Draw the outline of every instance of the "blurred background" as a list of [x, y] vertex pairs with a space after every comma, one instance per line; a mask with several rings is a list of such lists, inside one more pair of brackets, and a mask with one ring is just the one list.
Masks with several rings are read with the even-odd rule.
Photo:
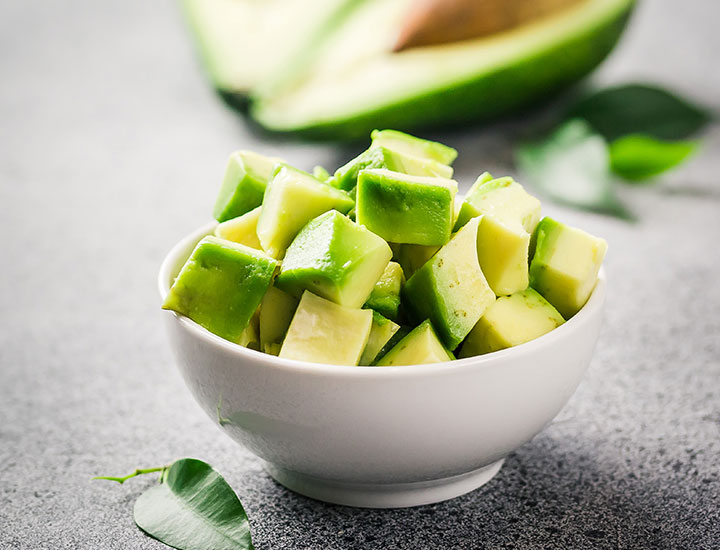
[[[519, 180], [543, 199], [544, 212], [607, 239], [610, 247], [606, 263], [609, 284], [606, 323], [593, 364], [575, 396], [553, 425], [510, 457], [501, 473], [481, 490], [444, 504], [390, 512], [347, 509], [314, 502], [284, 490], [264, 473], [258, 460], [215, 430], [193, 402], [174, 367], [163, 332], [155, 279], [162, 257], [178, 239], [208, 221], [229, 152], [242, 148], [279, 156], [307, 171], [319, 164], [332, 171], [367, 147], [366, 126], [403, 126], [459, 149], [454, 176], [465, 190], [481, 172], [517, 175], [515, 153], [524, 140], [545, 138], [579, 97], [615, 84], [648, 83], [671, 90], [712, 114], [720, 109], [719, 35], [720, 7], [712, 1], [638, 2], [622, 35], [616, 18], [617, 46], [594, 72], [569, 89], [547, 61], [516, 73], [517, 90], [494, 94], [497, 105], [479, 105], [464, 91], [460, 100], [381, 112], [388, 97], [415, 98], [430, 73], [410, 71], [401, 92], [383, 86], [356, 87], [333, 55], [334, 44], [310, 37], [327, 56], [314, 65], [291, 47], [284, 70], [257, 81], [249, 117], [246, 94], [214, 89], [221, 80], [200, 21], [229, 22], [232, 17], [191, 16], [195, 10], [233, 2], [157, 2], [100, 3], [77, 0], [55, 3], [28, 0], [0, 5], [0, 227], [3, 235], [0, 265], [0, 548], [161, 548], [132, 525], [131, 504], [149, 480], [120, 488], [89, 483], [90, 476], [162, 464], [184, 455], [201, 457], [222, 471], [248, 509], [257, 548], [717, 548], [720, 544], [720, 286], [716, 281], [720, 266], [720, 127], [712, 120], [691, 137], [700, 144], [692, 158], [646, 185], [613, 184], [613, 190], [635, 221], [554, 201], [530, 180]], [[408, 22], [405, 10], [384, 18], [382, 10], [365, 15], [367, 48], [350, 48], [357, 57], [397, 46], [394, 21]], [[556, 33], [561, 59], [572, 58], [574, 77], [591, 70], [612, 44], [609, 36], [579, 45]], [[415, 61], [456, 92], [476, 61], [459, 44], [449, 63], [443, 58]], [[297, 5], [264, 16], [277, 30], [245, 29], [268, 45], [308, 23]], [[324, 102], [332, 112], [309, 142], [298, 135], [317, 125]], [[371, 116], [351, 128], [345, 123], [366, 100]], [[569, 20], [563, 33], [594, 20]], [[506, 94], [515, 94], [521, 106], [501, 103]], [[316, 2], [331, 15], [340, 3]], [[253, 57], [253, 69], [272, 66]], [[348, 30], [349, 45], [364, 44]], [[336, 19], [327, 28], [345, 28]]]

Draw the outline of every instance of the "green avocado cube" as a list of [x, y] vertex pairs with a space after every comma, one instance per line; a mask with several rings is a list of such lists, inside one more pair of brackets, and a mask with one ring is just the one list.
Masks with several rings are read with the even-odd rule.
[[477, 249], [477, 236], [479, 223], [482, 218], [478, 217], [470, 221], [456, 233], [448, 243], [408, 279], [402, 291], [403, 304], [409, 315], [417, 321], [429, 318], [446, 348], [453, 350], [464, 339], [483, 314], [488, 306], [495, 301], [495, 296], [488, 284], [478, 262]]
[[343, 306], [359, 308], [365, 303], [393, 255], [388, 244], [380, 237], [336, 211], [329, 211], [309, 222], [300, 232], [288, 248], [275, 284], [278, 288], [299, 297], [305, 289]]
[[323, 167], [319, 165], [315, 165], [313, 169], [312, 174], [316, 179], [322, 182], [326, 183], [331, 177], [330, 173]]
[[307, 173], [287, 165], [282, 164], [277, 166], [272, 180], [268, 183], [263, 200], [262, 209], [257, 226], [257, 235], [264, 251], [274, 258], [282, 258], [287, 247], [299, 232], [309, 221], [323, 213], [334, 209], [346, 214], [355, 203], [348, 193], [323, 183]]
[[392, 320], [397, 320], [400, 303], [400, 292], [405, 279], [401, 265], [393, 261], [389, 262], [380, 278], [373, 288], [369, 297], [363, 307], [371, 309]]
[[220, 238], [239, 243], [258, 250], [262, 250], [257, 234], [257, 224], [262, 207], [258, 207], [244, 214], [221, 223], [217, 225], [214, 231], [214, 235]]
[[298, 305], [298, 299], [271, 285], [263, 299], [260, 307], [258, 328], [259, 332], [259, 339], [261, 350], [267, 353], [278, 350], [286, 334], [291, 321]]
[[282, 161], [278, 158], [268, 157], [249, 151], [238, 151], [231, 154], [227, 162], [224, 178], [213, 211], [214, 217], [221, 222], [240, 216], [257, 207], [262, 203], [266, 185], [272, 176], [275, 165]]
[[493, 179], [488, 173], [481, 175], [471, 189], [462, 205], [455, 228], [462, 227], [467, 220], [480, 215], [483, 215], [478, 232], [478, 256], [480, 265], [487, 280], [496, 295], [509, 295], [528, 287], [528, 259], [530, 235], [539, 221], [541, 205], [539, 201], [527, 193], [522, 186], [509, 177]]
[[279, 353], [279, 357], [289, 359], [318, 363], [340, 365], [358, 365], [369, 338], [373, 318], [372, 311], [342, 306], [306, 291], [302, 296]]
[[359, 175], [362, 170], [375, 169], [385, 169], [410, 175], [431, 177], [452, 178], [453, 169], [446, 165], [427, 158], [409, 156], [382, 146], [374, 145], [339, 169], [334, 174], [333, 184], [342, 189], [349, 191], [356, 186]]
[[243, 333], [258, 307], [272, 280], [278, 262], [261, 252], [248, 247], [212, 236], [207, 236], [198, 243], [175, 280], [162, 306], [186, 316], [216, 335], [236, 343], [240, 341]]
[[404, 274], [406, 278], [410, 277], [432, 257], [442, 247], [438, 246], [428, 246], [404, 243], [406, 244], [389, 243], [394, 254], [393, 258], [401, 265]]
[[450, 179], [414, 176], [382, 169], [362, 170], [358, 179], [356, 203], [356, 221], [390, 242], [426, 245], [442, 245], [450, 239], [454, 216], [454, 201], [457, 190], [457, 182]]
[[429, 320], [425, 320], [400, 341], [375, 364], [379, 366], [418, 365], [449, 361], [456, 359], [442, 344]]
[[552, 304], [565, 319], [570, 318], [584, 306], [594, 289], [600, 268], [607, 250], [607, 241], [546, 217], [539, 223], [533, 236], [534, 246], [534, 255], [530, 264], [529, 272], [530, 286], [539, 292], [546, 300]]
[[259, 335], [259, 310], [256, 310], [237, 342], [239, 345], [262, 352]]
[[487, 215], [520, 224], [528, 233], [532, 233], [540, 218], [540, 201], [526, 192], [522, 186], [510, 177], [493, 178], [488, 172], [481, 174], [465, 196], [454, 229], [456, 231], [471, 219], [480, 215]]
[[383, 146], [408, 156], [424, 158], [438, 162], [447, 165], [451, 165], [457, 157], [458, 152], [454, 149], [441, 143], [423, 139], [395, 130], [376, 130], [371, 132], [372, 145], [376, 145]]
[[400, 328], [400, 326], [373, 310], [373, 319], [369, 338], [360, 360], [359, 364], [368, 366], [372, 364], [382, 349]]
[[551, 304], [531, 287], [508, 296], [499, 297], [493, 304], [488, 307], [484, 314], [466, 338], [460, 350], [459, 357], [463, 358], [492, 352], [525, 343], [551, 331], [564, 323], [564, 319]]

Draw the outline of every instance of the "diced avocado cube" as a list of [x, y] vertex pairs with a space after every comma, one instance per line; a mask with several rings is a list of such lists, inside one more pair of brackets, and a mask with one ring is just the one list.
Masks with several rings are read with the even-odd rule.
[[454, 149], [441, 143], [423, 139], [395, 130], [373, 130], [371, 134], [372, 145], [380, 145], [409, 156], [425, 158], [447, 165], [451, 165], [457, 157], [458, 152]]
[[263, 201], [263, 206], [257, 225], [257, 234], [263, 249], [273, 258], [282, 258], [287, 247], [297, 234], [309, 221], [323, 213], [334, 209], [346, 214], [353, 206], [355, 201], [347, 193], [319, 181], [311, 175], [287, 165], [282, 164], [277, 166], [273, 178], [268, 184]]
[[227, 162], [224, 178], [213, 211], [214, 217], [221, 222], [240, 216], [259, 206], [262, 202], [266, 186], [272, 176], [275, 165], [282, 161], [278, 158], [268, 157], [249, 151], [238, 151], [231, 154]]
[[183, 314], [213, 333], [233, 342], [238, 342], [271, 283], [277, 262], [261, 252], [248, 247], [212, 236], [207, 236], [198, 243], [175, 280], [164, 302], [162, 307]]
[[215, 236], [245, 245], [258, 250], [262, 250], [257, 234], [257, 224], [262, 207], [258, 207], [242, 215], [223, 222], [217, 225], [214, 232]]
[[528, 194], [520, 184], [510, 177], [493, 178], [489, 173], [485, 172], [479, 176], [465, 197], [454, 230], [456, 231], [471, 219], [480, 215], [488, 215], [505, 220], [512, 220], [520, 225], [529, 233], [533, 232], [540, 218], [541, 205], [538, 199]]
[[316, 179], [322, 182], [327, 182], [331, 177], [330, 173], [322, 166], [316, 165], [313, 169], [312, 174]]
[[454, 214], [454, 199], [457, 192], [457, 182], [449, 179], [407, 175], [383, 169], [362, 170], [359, 176], [357, 190], [356, 214], [357, 222], [390, 242], [426, 245], [442, 245], [450, 239]]
[[256, 311], [251, 318], [247, 326], [243, 331], [237, 343], [242, 346], [262, 352], [259, 335], [259, 310]]
[[306, 291], [302, 296], [279, 353], [279, 357], [294, 360], [337, 365], [358, 365], [369, 338], [373, 318], [372, 311], [342, 306]]
[[528, 252], [531, 233], [537, 224], [540, 214], [540, 202], [525, 191], [522, 186], [509, 177], [493, 179], [488, 173], [481, 175], [471, 189], [462, 205], [456, 228], [462, 226], [470, 218], [483, 215], [478, 232], [478, 256], [480, 265], [487, 280], [496, 295], [508, 295], [528, 287]]
[[414, 329], [391, 349], [384, 357], [377, 362], [377, 366], [391, 366], [428, 364], [453, 360], [454, 356], [444, 347], [434, 330], [430, 320], [426, 320]]
[[288, 248], [275, 284], [278, 288], [299, 297], [305, 289], [343, 306], [359, 308], [365, 303], [393, 255], [389, 245], [380, 237], [336, 211], [331, 211], [323, 214], [308, 223], [300, 232]]
[[373, 310], [373, 319], [369, 338], [360, 360], [359, 364], [367, 366], [372, 364], [375, 359], [382, 349], [393, 336], [401, 327]]
[[529, 269], [530, 285], [555, 307], [565, 319], [570, 318], [585, 305], [595, 286], [599, 270], [607, 250], [607, 241], [546, 217], [538, 225], [533, 237], [535, 251]]
[[403, 304], [406, 310], [416, 321], [430, 319], [443, 343], [448, 349], [453, 350], [467, 335], [483, 314], [488, 306], [494, 302], [495, 296], [488, 284], [478, 263], [477, 250], [477, 232], [481, 218], [477, 217], [468, 222], [462, 229], [425, 264], [409, 278], [402, 291]]
[[508, 296], [499, 297], [493, 304], [489, 306], [483, 315], [467, 337], [460, 350], [459, 358], [474, 356], [507, 348], [527, 342], [545, 334], [564, 323], [564, 320], [554, 307], [531, 287]]
[[504, 224], [496, 218], [485, 214], [481, 219], [478, 234], [478, 241], [477, 246], [479, 262], [489, 284], [495, 294], [499, 296], [512, 294], [528, 287], [528, 252], [530, 236], [522, 227], [514, 224]]
[[356, 186], [359, 175], [362, 170], [375, 169], [385, 169], [409, 175], [431, 177], [452, 178], [453, 169], [446, 165], [427, 158], [413, 157], [382, 146], [374, 145], [337, 170], [334, 175], [334, 185], [349, 192]]
[[373, 365], [377, 365], [384, 356], [399, 342], [413, 330], [413, 327], [401, 324], [399, 328], [382, 348], [377, 354], [373, 363]]
[[374, 286], [368, 299], [363, 307], [371, 309], [392, 320], [397, 320], [400, 303], [400, 292], [405, 279], [400, 264], [391, 261], [389, 262], [380, 278]]
[[259, 333], [261, 350], [267, 352], [274, 349], [282, 343], [298, 304], [298, 299], [271, 285], [263, 299], [260, 307], [259, 318]]
[[440, 248], [440, 246], [428, 246], [412, 244], [403, 244], [391, 243], [391, 248], [394, 254], [394, 258], [402, 267], [405, 277], [409, 278], [433, 256]]

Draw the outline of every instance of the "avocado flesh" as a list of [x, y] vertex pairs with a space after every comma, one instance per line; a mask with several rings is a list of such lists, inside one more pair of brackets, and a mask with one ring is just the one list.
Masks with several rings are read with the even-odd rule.
[[[359, 139], [375, 127], [390, 127], [404, 130], [485, 119], [546, 96], [586, 75], [609, 53], [621, 33], [635, 0], [585, 0], [549, 16], [500, 33], [476, 39], [391, 53], [387, 46], [400, 26], [398, 19], [404, 17], [403, 2], [368, 0], [327, 40], [301, 78], [286, 87], [255, 96], [250, 112], [264, 126], [273, 131], [298, 133], [317, 138]], [[373, 41], [367, 40], [367, 28], [373, 29]]]
[[343, 190], [350, 191], [356, 186], [360, 171], [371, 169], [384, 169], [405, 174], [417, 176], [437, 177], [449, 179], [453, 177], [453, 169], [449, 166], [431, 159], [407, 155], [401, 152], [395, 151], [386, 146], [373, 144], [370, 148], [338, 169], [334, 174], [333, 185]]
[[477, 233], [481, 217], [472, 219], [462, 228], [424, 265], [409, 278], [402, 291], [403, 304], [410, 316], [417, 321], [429, 318], [443, 343], [448, 349], [453, 350], [468, 334], [489, 305], [495, 301], [495, 295], [490, 288], [478, 263], [477, 250]]
[[256, 310], [237, 342], [240, 345], [258, 351], [262, 351], [259, 334], [259, 310]]
[[357, 221], [389, 242], [425, 245], [442, 245], [449, 240], [454, 217], [454, 202], [458, 187], [456, 182], [450, 179], [414, 176], [382, 169], [370, 169], [359, 172], [356, 200], [356, 215]]
[[463, 202], [455, 228], [461, 227], [470, 218], [482, 215], [478, 233], [478, 257], [481, 268], [490, 286], [497, 296], [508, 295], [528, 288], [528, 269], [530, 237], [540, 218], [541, 206], [540, 201], [526, 192], [522, 186], [509, 177], [493, 179], [486, 173], [481, 175], [472, 187]]
[[227, 94], [245, 94], [253, 87], [271, 78], [296, 55], [296, 50], [308, 48], [334, 19], [357, 0], [307, 0], [300, 2], [289, 0], [181, 0], [183, 11], [209, 76], [217, 89]]
[[469, 334], [461, 347], [458, 357], [461, 358], [484, 354], [518, 345], [532, 340], [549, 332], [564, 323], [564, 319], [551, 304], [531, 287], [508, 296], [499, 297], [493, 304], [488, 307], [484, 314]]
[[261, 303], [258, 322], [259, 341], [262, 352], [276, 354], [287, 332], [287, 331], [298, 305], [298, 299], [282, 291], [274, 286], [270, 286]]
[[239, 243], [261, 251], [262, 249], [260, 242], [257, 236], [257, 222], [259, 218], [261, 207], [258, 207], [244, 214], [221, 223], [217, 225], [214, 231], [214, 235], [220, 238]]
[[373, 288], [370, 295], [365, 303], [363, 307], [374, 310], [386, 318], [396, 321], [398, 317], [400, 302], [400, 294], [402, 286], [405, 280], [402, 268], [398, 263], [390, 261], [387, 265], [382, 275]]
[[441, 143], [424, 139], [395, 130], [376, 130], [371, 131], [372, 146], [383, 146], [389, 149], [403, 154], [409, 156], [423, 158], [435, 161], [450, 166], [456, 158], [458, 153], [455, 149]]
[[271, 282], [277, 262], [261, 252], [248, 247], [212, 236], [207, 236], [198, 243], [173, 283], [162, 307], [183, 314], [216, 335], [236, 343], [241, 340], [242, 334], [256, 311]]
[[266, 253], [275, 258], [282, 258], [287, 247], [299, 232], [309, 221], [323, 213], [333, 209], [346, 213], [354, 206], [354, 200], [345, 192], [325, 184], [309, 174], [286, 165], [278, 165], [272, 178], [266, 188], [261, 211], [257, 226], [258, 239]]
[[358, 365], [369, 338], [373, 316], [372, 311], [341, 306], [306, 291], [301, 299], [279, 353], [279, 357], [301, 361], [338, 365]]
[[401, 266], [405, 277], [409, 278], [433, 256], [440, 248], [440, 246], [427, 246], [411, 244], [407, 244], [391, 243], [391, 249], [393, 250], [394, 258]]
[[310, 221], [299, 233], [287, 250], [280, 272], [275, 283], [277, 287], [298, 297], [306, 290], [342, 305], [350, 307], [361, 307], [369, 297], [375, 285], [382, 275], [392, 256], [391, 248], [382, 238], [336, 211], [330, 211]]
[[429, 364], [454, 360], [454, 356], [443, 347], [429, 320], [426, 320], [413, 330], [399, 342], [376, 363], [377, 366], [400, 366]]
[[379, 353], [387, 343], [400, 328], [400, 326], [373, 310], [373, 320], [369, 337], [359, 363], [361, 365], [368, 366], [372, 364]]
[[607, 250], [607, 241], [575, 228], [569, 226], [545, 216], [539, 223], [534, 234], [534, 253], [529, 270], [530, 285], [552, 304], [565, 319], [572, 317], [585, 305], [596, 284], [599, 270]]
[[261, 205], [266, 186], [273, 175], [275, 165], [283, 161], [278, 158], [268, 157], [249, 151], [238, 151], [231, 154], [228, 160], [222, 184], [213, 211], [214, 216], [220, 223], [242, 215]]

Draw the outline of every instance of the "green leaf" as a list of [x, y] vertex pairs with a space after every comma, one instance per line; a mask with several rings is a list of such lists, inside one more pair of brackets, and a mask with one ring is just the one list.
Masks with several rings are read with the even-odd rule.
[[134, 506], [134, 518], [137, 525], [150, 536], [172, 547], [182, 550], [246, 550], [253, 549], [248, 518], [240, 501], [230, 486], [211, 466], [200, 460], [187, 458], [178, 460], [167, 469], [163, 477], [163, 483], [150, 488], [139, 497]]
[[617, 174], [628, 180], [635, 181], [645, 180], [677, 166], [697, 150], [699, 143], [695, 141], [683, 141], [671, 142], [661, 141], [649, 136], [638, 134], [634, 134], [617, 139], [610, 144], [610, 157], [611, 169]]
[[692, 135], [704, 127], [712, 118], [708, 111], [685, 100], [664, 89], [647, 85], [632, 84], [602, 90], [583, 99], [568, 112], [568, 118], [581, 118], [589, 122], [592, 127], [610, 141], [625, 135], [639, 133], [666, 140], [682, 139]]
[[609, 170], [609, 156], [607, 144], [602, 137], [594, 132], [587, 123], [581, 120], [571, 120], [562, 125], [542, 142], [524, 145], [519, 148], [516, 154], [518, 169], [535, 187], [548, 196], [560, 202], [629, 219], [632, 217], [615, 195], [611, 176]]

